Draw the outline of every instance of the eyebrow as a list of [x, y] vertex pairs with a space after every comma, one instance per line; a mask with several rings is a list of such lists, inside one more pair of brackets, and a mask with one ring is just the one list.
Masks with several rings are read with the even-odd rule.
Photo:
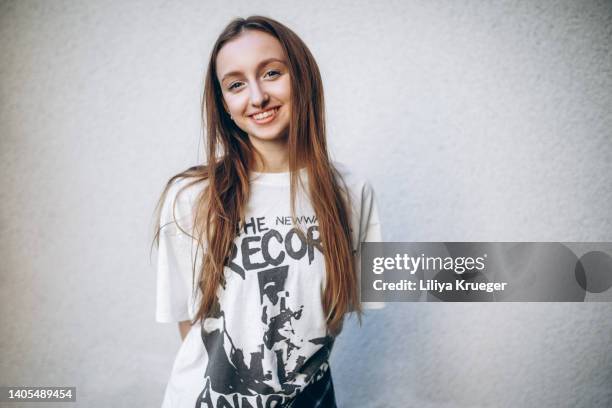
[[[271, 62], [279, 62], [285, 65], [286, 65], [286, 61], [281, 59], [275, 58], [270, 58], [263, 60], [257, 65], [257, 69], [259, 69], [263, 66], [267, 65]], [[221, 84], [228, 77], [241, 74], [241, 72], [239, 71], [233, 71], [226, 73], [221, 80]]]

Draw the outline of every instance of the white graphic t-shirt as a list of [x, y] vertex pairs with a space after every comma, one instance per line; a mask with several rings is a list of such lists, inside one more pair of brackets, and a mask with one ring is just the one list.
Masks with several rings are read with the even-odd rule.
[[[306, 386], [321, 377], [327, 369], [334, 338], [327, 333], [325, 315], [322, 305], [322, 294], [325, 288], [325, 268], [316, 215], [303, 189], [297, 194], [295, 219], [290, 215], [290, 173], [252, 173], [251, 190], [244, 223], [240, 228], [224, 271], [226, 284], [217, 291], [219, 310], [191, 328], [177, 353], [161, 408], [283, 407]], [[192, 233], [192, 207], [203, 185], [188, 187], [176, 200], [176, 192], [189, 181], [184, 179], [172, 184], [162, 209], [157, 274], [157, 300], [156, 321], [161, 322], [176, 322], [190, 320], [195, 316], [200, 298], [199, 289], [193, 290], [192, 277], [194, 263], [197, 276], [201, 263], [201, 249], [196, 253], [196, 242], [178, 228], [172, 215], [172, 205], [176, 201], [174, 215], [181, 228]], [[381, 241], [378, 214], [373, 192], [369, 184], [350, 173], [342, 166], [335, 164], [350, 191], [352, 240], [358, 267], [360, 241]], [[379, 308], [383, 304], [363, 302], [363, 308]], [[304, 169], [299, 173], [305, 187], [308, 179]]]

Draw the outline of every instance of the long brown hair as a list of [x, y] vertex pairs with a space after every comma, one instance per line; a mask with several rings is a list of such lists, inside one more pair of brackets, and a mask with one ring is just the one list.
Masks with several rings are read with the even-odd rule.
[[194, 281], [201, 292], [201, 302], [192, 324], [204, 318], [217, 307], [216, 294], [219, 285], [225, 286], [223, 270], [229, 256], [232, 244], [237, 234], [237, 225], [244, 220], [244, 213], [249, 194], [249, 175], [256, 153], [247, 134], [235, 125], [223, 107], [223, 98], [216, 71], [216, 58], [222, 46], [247, 30], [259, 30], [274, 36], [280, 43], [287, 57], [291, 86], [291, 112], [288, 136], [288, 158], [291, 177], [290, 190], [291, 210], [293, 216], [298, 185], [298, 165], [305, 165], [311, 203], [317, 217], [326, 270], [326, 287], [322, 297], [329, 333], [334, 334], [341, 332], [344, 315], [348, 312], [355, 312], [361, 322], [361, 311], [354, 257], [351, 242], [349, 195], [340, 175], [331, 162], [327, 152], [323, 89], [320, 72], [313, 56], [302, 40], [289, 28], [270, 18], [259, 16], [244, 18], [236, 18], [228, 24], [217, 39], [212, 50], [205, 79], [202, 106], [202, 117], [207, 137], [207, 164], [190, 168], [172, 177], [165, 186], [157, 206], [157, 229], [154, 240], [159, 245], [161, 207], [171, 186], [176, 180], [186, 178], [192, 180], [177, 192], [177, 196], [186, 188], [201, 182], [209, 181], [194, 203], [193, 233], [192, 238], [196, 239], [198, 251], [202, 250], [202, 261], [199, 274], [194, 273]]

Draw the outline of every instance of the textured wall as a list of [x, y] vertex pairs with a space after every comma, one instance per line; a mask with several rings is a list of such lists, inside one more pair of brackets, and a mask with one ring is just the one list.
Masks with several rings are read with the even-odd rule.
[[[79, 407], [158, 406], [179, 342], [177, 328], [154, 323], [154, 270], [148, 260], [153, 208], [165, 178], [200, 160], [199, 104], [203, 72], [214, 38], [231, 17], [264, 14], [281, 20], [303, 37], [321, 66], [326, 92], [330, 143], [335, 157], [368, 176], [377, 191], [386, 240], [415, 241], [612, 241], [611, 203], [612, 199], [612, 3], [591, 1], [415, 1], [267, 2], [59, 1], [1, 1], [0, 6], [0, 159], [2, 175], [0, 322], [0, 385], [77, 385]], [[612, 405], [612, 304], [395, 304], [368, 314], [361, 329], [350, 323], [337, 342], [331, 364], [341, 407], [600, 407]]]

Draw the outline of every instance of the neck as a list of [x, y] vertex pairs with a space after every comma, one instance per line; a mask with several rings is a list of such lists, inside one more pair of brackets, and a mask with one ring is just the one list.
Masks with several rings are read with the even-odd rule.
[[276, 173], [287, 172], [289, 171], [288, 151], [288, 145], [287, 138], [282, 138], [277, 140], [265, 141], [253, 138], [251, 138], [251, 142], [256, 151], [254, 156], [253, 171], [258, 172]]

